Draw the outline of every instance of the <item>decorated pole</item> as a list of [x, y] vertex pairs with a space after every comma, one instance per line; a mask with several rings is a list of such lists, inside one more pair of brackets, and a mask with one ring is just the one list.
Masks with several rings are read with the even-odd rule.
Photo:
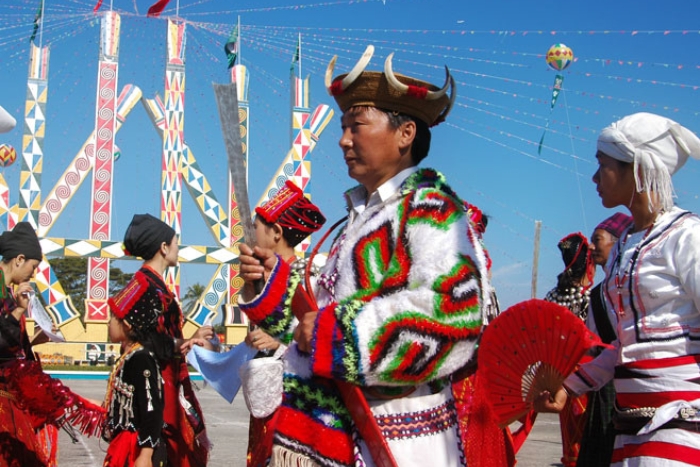
[[[167, 27], [167, 55], [164, 105], [165, 109], [163, 139], [161, 197], [161, 220], [173, 228], [179, 238], [181, 234], [181, 214], [182, 180], [181, 173], [179, 169], [181, 160], [184, 156], [184, 108], [185, 86], [185, 23], [176, 23], [168, 18]], [[165, 281], [176, 296], [180, 296], [179, 284], [180, 280], [179, 265], [166, 269], [165, 274]]]
[[49, 46], [38, 47], [31, 41], [30, 46], [30, 57], [25, 110], [25, 124], [22, 145], [22, 158], [20, 178], [20, 191], [18, 219], [9, 214], [6, 228], [12, 228], [18, 220], [26, 220], [36, 229], [38, 225], [38, 218], [41, 202], [41, 178], [43, 166], [43, 150], [46, 121], [45, 114], [48, 91], [48, 80]]
[[[309, 106], [309, 78], [304, 79], [294, 71], [294, 62], [299, 63], [299, 73], [301, 69], [301, 37], [299, 36], [298, 43], [291, 69], [292, 117], [292, 135], [291, 139], [292, 149], [293, 172], [289, 178], [310, 197], [308, 193], [310, 188], [311, 172], [310, 149], [311, 145], [311, 110]], [[308, 250], [311, 238], [307, 238], [296, 247], [297, 251], [303, 254]]]
[[[51, 229], [84, 181], [92, 168], [90, 154], [94, 153], [94, 147], [95, 139], [93, 130], [46, 198], [39, 212], [39, 227], [37, 233], [39, 237], [46, 237]], [[49, 305], [47, 311], [51, 312], [55, 318], [67, 340], [75, 340], [84, 339], [84, 330], [70, 298], [65, 293], [49, 264], [43, 260], [36, 273], [35, 280], [44, 301]], [[131, 85], [125, 85], [117, 100], [117, 119], [115, 133], [119, 130], [125, 121], [129, 113], [138, 102], [142, 94], [138, 87]], [[68, 328], [63, 324], [69, 322], [73, 323]]]
[[[190, 194], [197, 205], [199, 212], [207, 223], [211, 234], [222, 247], [229, 248], [229, 237], [228, 218], [226, 210], [218, 201], [206, 176], [200, 168], [192, 148], [184, 143], [183, 152], [183, 158], [180, 168], [183, 179]], [[183, 330], [186, 335], [192, 334], [199, 327], [212, 320], [216, 314], [221, 303], [227, 296], [228, 273], [230, 265], [221, 263], [211, 278], [202, 295], [196, 302], [192, 310], [182, 310], [187, 315]], [[156, 130], [162, 136], [165, 124], [165, 108], [162, 100], [158, 95], [153, 99], [141, 98], [141, 100]]]
[[[92, 196], [89, 239], [109, 240], [111, 236], [111, 225], [113, 174], [116, 125], [116, 105], [118, 74], [118, 62], [120, 27], [120, 16], [115, 12], [110, 10], [103, 15], [101, 27], [95, 123], [93, 161]], [[99, 258], [90, 258], [88, 262], [86, 313], [85, 321], [88, 326], [90, 321], [106, 322], [109, 316], [107, 302], [109, 291], [109, 259]], [[100, 329], [106, 330], [102, 325]]]

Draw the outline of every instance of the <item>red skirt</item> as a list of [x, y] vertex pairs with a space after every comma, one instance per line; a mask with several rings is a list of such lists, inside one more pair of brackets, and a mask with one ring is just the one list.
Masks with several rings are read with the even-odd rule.
[[[169, 467], [206, 467], [209, 456], [210, 444], [206, 433], [202, 411], [193, 390], [186, 365], [182, 360], [177, 359], [162, 367], [161, 372], [164, 383], [163, 390], [165, 407], [163, 415], [164, 421], [167, 425], [163, 432], [168, 451]], [[180, 390], [182, 390], [183, 397], [188, 405], [187, 409], [180, 398]]]
[[49, 455], [44, 445], [40, 442], [33, 425], [33, 421], [29, 414], [19, 408], [12, 395], [0, 388], [0, 467], [46, 467], [49, 462]]
[[[137, 442], [137, 433], [125, 430], [119, 433], [111, 440], [103, 463], [103, 467], [132, 467], [141, 450]], [[154, 450], [152, 457], [152, 467], [164, 467], [167, 465], [166, 458], [167, 458], [165, 445], [161, 442]]]

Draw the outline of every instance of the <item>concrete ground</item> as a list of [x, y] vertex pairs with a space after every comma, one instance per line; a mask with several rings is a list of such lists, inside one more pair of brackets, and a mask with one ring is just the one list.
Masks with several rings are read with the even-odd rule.
[[[197, 395], [204, 412], [209, 435], [214, 444], [209, 467], [245, 467], [249, 414], [242, 397], [238, 395], [232, 404], [228, 403], [212, 389], [201, 382], [195, 382], [200, 389]], [[560, 466], [561, 446], [558, 417], [550, 414], [540, 414], [533, 430], [517, 457], [517, 467], [543, 467]], [[107, 447], [106, 442], [91, 438], [79, 437], [75, 444], [65, 432], [59, 434], [59, 467], [100, 467]], [[64, 379], [63, 382], [80, 395], [102, 401], [105, 392], [106, 380], [86, 380]]]

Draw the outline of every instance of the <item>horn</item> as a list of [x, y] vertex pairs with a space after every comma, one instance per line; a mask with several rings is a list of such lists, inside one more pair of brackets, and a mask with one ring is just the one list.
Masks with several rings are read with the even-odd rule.
[[332, 80], [332, 76], [334, 69], [335, 64], [337, 60], [338, 56], [334, 55], [327, 67], [325, 75], [325, 86], [329, 95], [333, 96], [331, 89]]
[[[373, 56], [374, 50], [374, 46], [370, 44], [367, 47], [364, 53], [353, 68], [343, 79], [340, 84], [340, 92], [346, 90], [360, 75], [364, 70]], [[325, 83], [327, 90], [330, 95], [334, 95], [332, 88], [332, 76], [336, 60], [337, 60], [337, 54], [330, 61], [326, 71], [325, 79]]]
[[428, 91], [425, 100], [436, 100], [444, 96], [450, 86], [451, 82], [451, 76], [449, 70], [447, 66], [445, 66], [446, 76], [446, 80], [443, 88], [437, 91]]
[[[385, 62], [384, 73], [388, 82], [397, 90], [403, 94], [409, 91], [409, 86], [399, 81], [393, 72], [392, 61], [394, 53], [392, 52], [387, 58]], [[433, 91], [427, 90], [425, 97], [426, 100], [436, 100], [445, 95], [450, 86], [451, 80], [451, 76], [447, 67], [445, 67], [446, 73], [446, 80], [443, 88], [437, 91]]]
[[435, 126], [444, 121], [448, 115], [456, 100], [457, 95], [456, 90], [456, 84], [454, 79], [450, 74], [449, 79], [449, 83], [451, 88], [451, 92], [449, 104], [445, 109], [438, 117], [430, 126]]
[[385, 59], [384, 72], [386, 78], [390, 85], [403, 94], [405, 94], [409, 90], [409, 86], [405, 84], [400, 82], [396, 77], [393, 72], [392, 65], [392, 60], [394, 53], [388, 55], [386, 61]]

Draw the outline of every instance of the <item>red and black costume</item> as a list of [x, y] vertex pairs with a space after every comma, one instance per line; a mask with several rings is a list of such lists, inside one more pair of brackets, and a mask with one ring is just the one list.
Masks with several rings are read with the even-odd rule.
[[55, 462], [56, 448], [55, 432], [50, 444], [37, 433], [48, 425], [60, 426], [67, 422], [77, 426], [84, 434], [97, 434], [103, 411], [73, 393], [58, 380], [51, 377], [43, 372], [31, 349], [24, 315], [18, 320], [12, 313], [18, 306], [10, 288], [6, 286], [4, 275], [0, 269], [0, 466], [45, 467]]
[[[165, 362], [160, 362], [163, 381], [163, 396], [164, 400], [163, 419], [165, 423], [163, 434], [167, 448], [169, 466], [196, 467], [205, 466], [208, 460], [210, 444], [206, 435], [203, 414], [192, 387], [185, 359], [178, 355]], [[182, 339], [182, 314], [179, 304], [159, 274], [147, 266], [143, 266], [135, 274], [132, 280], [118, 296], [110, 300], [110, 308], [115, 309], [130, 308], [138, 304], [160, 310], [158, 318], [158, 331], [166, 334], [172, 338]]]

